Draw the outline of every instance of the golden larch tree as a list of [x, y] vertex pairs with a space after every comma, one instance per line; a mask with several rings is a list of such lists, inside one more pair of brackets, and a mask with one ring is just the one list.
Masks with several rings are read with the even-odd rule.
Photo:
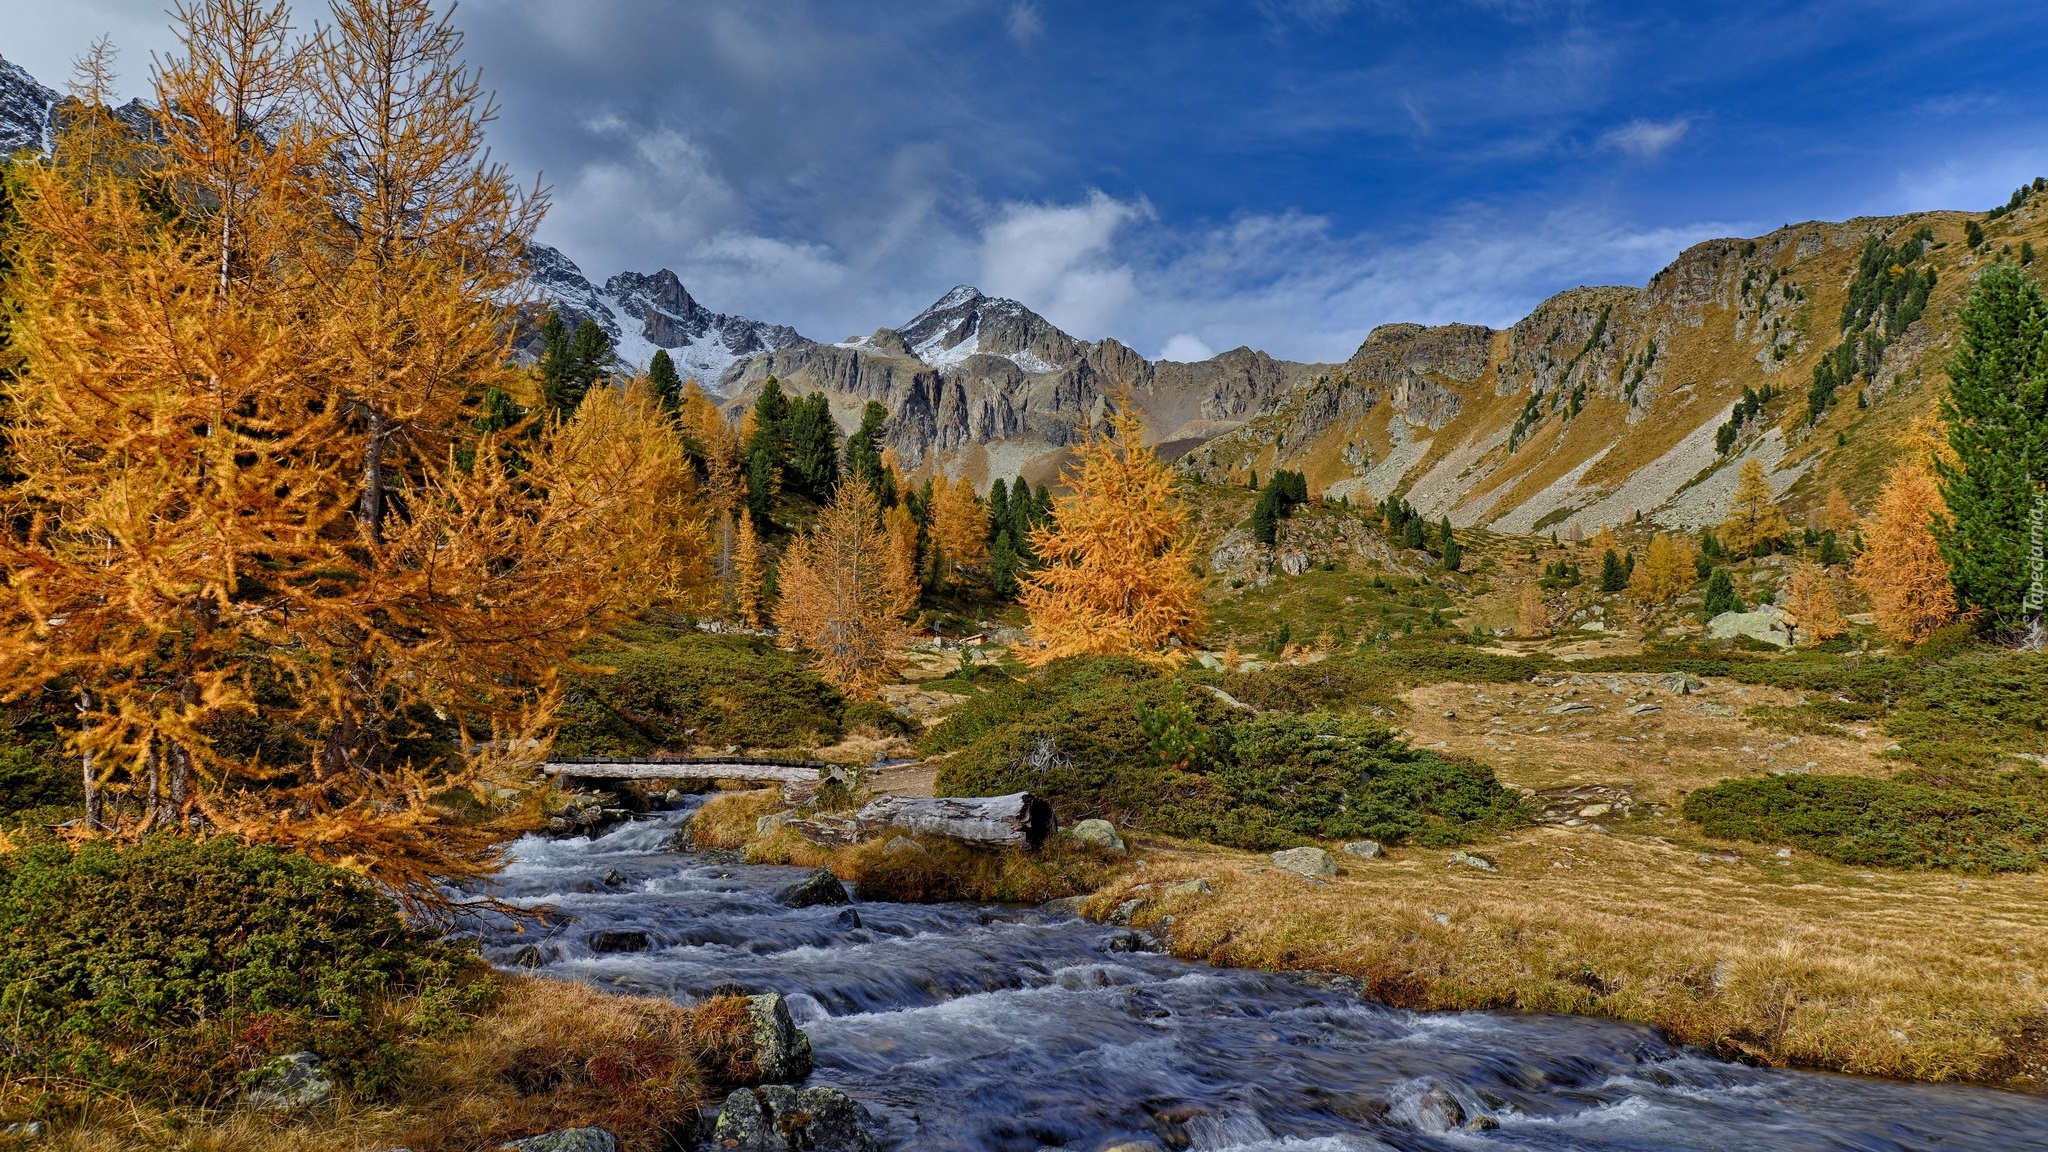
[[1697, 548], [1688, 537], [1659, 532], [1652, 539], [1646, 550], [1644, 558], [1631, 575], [1629, 585], [1630, 593], [1646, 605], [1653, 606], [1669, 603], [1697, 583]]
[[1550, 629], [1549, 611], [1538, 584], [1530, 583], [1523, 586], [1518, 598], [1517, 611], [1517, 635], [1527, 639], [1547, 635]]
[[891, 590], [898, 617], [909, 617], [916, 613], [920, 605], [922, 590], [918, 572], [919, 546], [919, 529], [915, 517], [906, 501], [900, 501], [883, 516], [888, 554], [886, 579]]
[[1847, 628], [1832, 579], [1819, 565], [1808, 562], [1795, 563], [1788, 585], [1785, 607], [1792, 617], [1802, 643], [1816, 644], [1842, 634]]
[[1821, 531], [1847, 532], [1857, 521], [1856, 513], [1838, 486], [1831, 486], [1820, 513], [1818, 526]]
[[759, 543], [751, 512], [743, 507], [739, 512], [732, 556], [731, 589], [732, 598], [739, 621], [750, 629], [761, 629], [766, 619], [763, 605], [765, 570]]
[[1941, 555], [1933, 531], [1934, 518], [1943, 512], [1942, 498], [1933, 476], [1917, 458], [1894, 466], [1864, 533], [1864, 548], [1855, 561], [1852, 576], [1870, 602], [1880, 631], [1894, 641], [1916, 642], [1952, 619], [1958, 609], [1946, 562]]
[[889, 584], [889, 555], [876, 497], [864, 480], [845, 477], [814, 527], [789, 546], [779, 568], [779, 598], [774, 610], [774, 621], [785, 637], [811, 653], [817, 671], [827, 682], [852, 695], [870, 695], [897, 663], [891, 652], [909, 640], [901, 619], [899, 592]]
[[[562, 662], [588, 631], [651, 597], [687, 600], [697, 583], [702, 537], [677, 443], [639, 397], [607, 393], [569, 423], [478, 434], [466, 400], [515, 387], [506, 266], [487, 263], [524, 242], [525, 220], [508, 190], [479, 189], [481, 236], [432, 238], [426, 221], [398, 219], [377, 245], [351, 239], [363, 225], [347, 170], [362, 155], [294, 118], [310, 98], [326, 107], [372, 97], [343, 91], [386, 81], [292, 46], [281, 6], [218, 0], [178, 9], [182, 48], [157, 77], [161, 134], [141, 143], [152, 196], [172, 196], [172, 213], [112, 169], [59, 162], [24, 166], [16, 202], [23, 224], [9, 239], [18, 370], [7, 385], [14, 464], [0, 544], [0, 687], [16, 699], [61, 683], [77, 693], [77, 727], [66, 735], [88, 782], [87, 832], [209, 827], [283, 845], [361, 870], [413, 903], [443, 900], [435, 881], [492, 868], [506, 829], [457, 822], [429, 798], [446, 789], [528, 779], [552, 729]], [[426, 182], [459, 199], [448, 180], [503, 181], [496, 169], [446, 153], [451, 136], [396, 133], [379, 165], [460, 174]], [[483, 117], [469, 82], [426, 78], [426, 90], [461, 105], [445, 115]], [[393, 327], [379, 350], [357, 346], [373, 315]], [[414, 49], [450, 68], [447, 38]], [[372, 410], [389, 416], [380, 456]], [[379, 12], [401, 18], [419, 6], [392, 3]], [[439, 390], [430, 404], [406, 389]]]
[[740, 458], [740, 438], [724, 415], [693, 380], [686, 382], [678, 402], [677, 418], [693, 454], [700, 460], [704, 475], [703, 495], [712, 512], [718, 514], [736, 511], [745, 495]]
[[942, 475], [935, 484], [930, 519], [930, 539], [940, 558], [940, 575], [943, 582], [952, 583], [960, 579], [965, 571], [977, 569], [987, 562], [988, 516], [986, 506], [979, 501], [971, 484], [964, 476], [951, 484], [944, 483]]
[[1737, 555], [1745, 554], [1766, 541], [1781, 540], [1790, 532], [1788, 521], [1776, 502], [1765, 467], [1760, 460], [1753, 457], [1744, 461], [1739, 471], [1737, 487], [1731, 499], [1728, 513], [1721, 526], [1722, 540]]
[[1027, 609], [1042, 647], [1026, 651], [1026, 658], [1039, 664], [1066, 655], [1128, 653], [1153, 662], [1171, 663], [1178, 659], [1169, 642], [1195, 643], [1203, 622], [1195, 548], [1186, 510], [1175, 495], [1172, 471], [1143, 443], [1143, 422], [1125, 396], [1113, 405], [1105, 432], [1089, 431], [1075, 459], [1062, 476], [1069, 492], [1056, 498], [1051, 522], [1032, 531], [1033, 549], [1043, 565], [1020, 580], [1019, 602]]

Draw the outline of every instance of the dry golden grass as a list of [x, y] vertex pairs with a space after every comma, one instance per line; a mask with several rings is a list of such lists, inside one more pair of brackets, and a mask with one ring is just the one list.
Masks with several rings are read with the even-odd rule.
[[1747, 1060], [1928, 1080], [1970, 1080], [2039, 1089], [2048, 1066], [2048, 876], [2018, 875], [1963, 879], [1940, 873], [1871, 873], [1803, 857], [1783, 861], [1758, 847], [1687, 843], [1678, 821], [1658, 821], [1631, 835], [1537, 826], [1476, 850], [1499, 863], [1498, 875], [1446, 865], [1447, 852], [1412, 850], [1376, 862], [1344, 858], [1344, 874], [1324, 885], [1273, 869], [1263, 857], [1195, 845], [1145, 842], [1149, 867], [1096, 894], [1088, 907], [1098, 915], [1125, 899], [1134, 884], [1207, 876], [1217, 893], [1148, 905], [1133, 920], [1140, 927], [1174, 916], [1169, 936], [1175, 954], [1222, 965], [1345, 972], [1362, 978], [1376, 997], [1414, 1010], [1502, 1008], [1596, 1015], [1655, 1024], [1677, 1039]]
[[[1635, 675], [1594, 673], [1582, 684], [1434, 684], [1410, 690], [1401, 700], [1409, 708], [1404, 727], [1415, 745], [1479, 759], [1493, 767], [1504, 782], [1530, 789], [1596, 783], [1628, 787], [1638, 798], [1662, 803], [1726, 779], [1778, 770], [1889, 776], [1892, 767], [1879, 756], [1890, 740], [1870, 726], [1824, 734], [1786, 732], [1756, 723], [1749, 709], [1788, 709], [1802, 698], [1794, 691], [1708, 679], [1702, 692], [1681, 696], [1641, 685]], [[1571, 701], [1594, 703], [1598, 712], [1553, 715], [1547, 711]], [[1655, 704], [1660, 712], [1632, 717], [1625, 711], [1630, 703]]]
[[664, 1000], [608, 994], [575, 984], [507, 976], [500, 1000], [463, 1032], [424, 1043], [413, 1053], [413, 1073], [397, 1099], [370, 1103], [342, 1099], [312, 1116], [293, 1120], [243, 1109], [165, 1111], [125, 1100], [102, 1101], [79, 1124], [62, 1126], [46, 1147], [62, 1152], [168, 1149], [213, 1152], [353, 1152], [403, 1147], [418, 1152], [466, 1152], [496, 1148], [506, 1141], [566, 1127], [601, 1125], [618, 1135], [622, 1149], [647, 1152], [666, 1146], [671, 1134], [694, 1127], [701, 1109], [716, 1109], [725, 1088], [754, 1080], [752, 1033], [744, 999], [721, 996], [687, 1008]]

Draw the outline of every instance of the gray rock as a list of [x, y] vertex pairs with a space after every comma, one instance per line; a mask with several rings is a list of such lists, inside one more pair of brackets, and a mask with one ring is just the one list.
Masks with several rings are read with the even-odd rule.
[[598, 1127], [581, 1127], [550, 1132], [500, 1145], [500, 1152], [618, 1152], [617, 1138], [606, 1129]]
[[0, 1137], [5, 1137], [28, 1140], [39, 1140], [46, 1134], [47, 1130], [43, 1122], [38, 1120], [11, 1122], [0, 1126]]
[[251, 1106], [282, 1112], [300, 1112], [324, 1105], [332, 1099], [336, 1086], [325, 1074], [320, 1057], [310, 1051], [301, 1051], [273, 1058], [258, 1069], [243, 1098]]
[[1500, 1122], [1492, 1116], [1481, 1115], [1469, 1119], [1465, 1126], [1468, 1131], [1486, 1131], [1495, 1130], [1500, 1127]]
[[590, 933], [586, 938], [589, 946], [594, 952], [605, 953], [638, 952], [651, 950], [652, 942], [648, 932], [640, 930], [607, 930]]
[[1659, 685], [1669, 692], [1678, 695], [1685, 695], [1698, 692], [1705, 686], [1703, 681], [1686, 673], [1675, 672], [1665, 674], [1658, 678]]
[[756, 1045], [755, 1063], [764, 1081], [770, 1083], [789, 1083], [803, 1080], [812, 1071], [812, 1052], [808, 1036], [795, 1025], [783, 998], [778, 992], [749, 997], [748, 1010]]
[[1180, 898], [1189, 898], [1214, 895], [1214, 888], [1206, 878], [1196, 878], [1171, 885], [1162, 891], [1162, 896], [1167, 899]]
[[1080, 916], [1087, 898], [1083, 896], [1071, 896], [1046, 901], [1039, 906], [1041, 910], [1061, 915]]
[[841, 927], [851, 929], [857, 929], [863, 927], [863, 922], [857, 910], [849, 907], [839, 912], [836, 923]]
[[1317, 847], [1300, 847], [1274, 852], [1271, 858], [1274, 866], [1282, 870], [1305, 876], [1318, 877], [1334, 876], [1337, 872], [1336, 860], [1327, 850]]
[[628, 877], [619, 869], [615, 867], [607, 870], [601, 881], [608, 887], [618, 887], [628, 883]]
[[1417, 1102], [1416, 1108], [1419, 1119], [1427, 1126], [1447, 1129], [1461, 1127], [1466, 1119], [1463, 1107], [1452, 1093], [1440, 1085], [1432, 1085]]
[[1545, 713], [1551, 715], [1558, 715], [1578, 714], [1596, 711], [1595, 706], [1589, 702], [1573, 700], [1545, 709]]
[[1461, 850], [1453, 853], [1447, 860], [1447, 866], [1451, 867], [1462, 866], [1491, 873], [1500, 871], [1496, 863], [1487, 858]]
[[879, 1152], [872, 1120], [859, 1104], [836, 1089], [824, 1087], [800, 1089], [771, 1085], [755, 1089], [739, 1088], [729, 1095], [720, 1109], [711, 1140], [713, 1147], [740, 1152], [795, 1152], [802, 1149], [818, 1152]]
[[829, 869], [819, 868], [802, 881], [784, 888], [776, 893], [776, 900], [787, 907], [802, 908], [820, 905], [843, 905], [851, 902], [844, 885]]
[[1739, 613], [1727, 611], [1716, 616], [1707, 623], [1707, 634], [1710, 639], [1730, 639], [1738, 635], [1745, 636], [1780, 647], [1791, 647], [1793, 640], [1791, 629], [1785, 612], [1773, 605], [1764, 605], [1752, 611]]
[[1649, 702], [1640, 702], [1626, 708], [1627, 714], [1637, 716], [1661, 713], [1662, 709], [1660, 705]]
[[921, 845], [914, 841], [902, 836], [891, 837], [884, 847], [884, 852], [888, 854], [907, 852], [922, 854], [926, 851]]
[[1135, 914], [1149, 902], [1143, 898], [1132, 898], [1117, 905], [1111, 912], [1107, 918], [1108, 923], [1119, 925], [1128, 925]]
[[1383, 847], [1377, 842], [1370, 839], [1345, 843], [1342, 847], [1342, 851], [1349, 855], [1365, 859], [1378, 859], [1386, 856]]
[[1119, 856], [1127, 854], [1126, 844], [1109, 821], [1098, 819], [1082, 820], [1070, 830], [1069, 836], [1077, 842], [1099, 848]]

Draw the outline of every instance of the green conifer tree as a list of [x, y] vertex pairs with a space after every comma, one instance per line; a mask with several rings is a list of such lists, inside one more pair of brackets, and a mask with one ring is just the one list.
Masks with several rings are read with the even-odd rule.
[[1708, 621], [1724, 612], [1741, 612], [1747, 609], [1735, 590], [1732, 577], [1728, 569], [1715, 567], [1709, 578], [1701, 610], [1701, 621]]
[[2048, 475], [2048, 307], [2034, 281], [2010, 261], [1999, 261], [1981, 274], [1959, 317], [1961, 345], [1946, 367], [1952, 383], [1941, 410], [1954, 460], [1936, 460], [1936, 472], [1947, 514], [1936, 519], [1935, 533], [1961, 608], [1979, 610], [1989, 626], [2011, 629], [2030, 622], [2036, 612], [2026, 605], [2030, 586], [2029, 515]]
[[1600, 581], [1600, 591], [1604, 593], [1612, 593], [1624, 591], [1627, 587], [1627, 577], [1621, 560], [1616, 551], [1610, 548], [1604, 551]]
[[794, 487], [813, 499], [822, 502], [830, 500], [839, 475], [838, 434], [828, 400], [822, 392], [814, 392], [790, 406], [785, 436], [788, 447], [788, 477]]
[[683, 387], [683, 381], [666, 349], [657, 349], [650, 361], [647, 372], [648, 383], [665, 408], [672, 413], [677, 410]]

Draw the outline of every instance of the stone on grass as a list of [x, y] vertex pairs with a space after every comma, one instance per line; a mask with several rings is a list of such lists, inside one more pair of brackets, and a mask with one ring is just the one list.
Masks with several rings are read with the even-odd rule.
[[862, 1106], [838, 1090], [826, 1087], [795, 1089], [775, 1084], [755, 1089], [741, 1088], [732, 1092], [721, 1107], [712, 1135], [711, 1146], [736, 1152], [794, 1152], [801, 1149], [822, 1152], [879, 1152], [872, 1121]]
[[1385, 856], [1384, 848], [1376, 841], [1366, 840], [1345, 843], [1341, 849], [1349, 855], [1365, 859], [1377, 859]]
[[784, 998], [777, 992], [749, 997], [748, 1011], [756, 1046], [755, 1063], [764, 1081], [771, 1084], [798, 1082], [808, 1076], [812, 1069], [812, 1051], [807, 1035], [795, 1025]]
[[555, 1131], [507, 1143], [501, 1146], [500, 1152], [618, 1152], [618, 1141], [612, 1133], [602, 1127], [583, 1127]]
[[1184, 898], [1214, 895], [1214, 888], [1206, 878], [1196, 878], [1169, 885], [1162, 893], [1163, 898]]
[[274, 1057], [258, 1069], [251, 1086], [244, 1095], [244, 1100], [253, 1106], [274, 1111], [295, 1113], [319, 1107], [332, 1099], [336, 1085], [325, 1074], [320, 1057], [308, 1050]]
[[851, 902], [843, 884], [829, 869], [819, 868], [803, 880], [779, 890], [775, 897], [778, 902], [790, 908], [803, 908], [821, 905], [843, 905]]
[[893, 854], [904, 852], [923, 854], [926, 850], [915, 841], [903, 836], [894, 836], [884, 845], [884, 853]]
[[1498, 866], [1488, 858], [1460, 850], [1453, 853], [1447, 860], [1447, 866], [1451, 867], [1462, 866], [1486, 872], [1499, 872]]
[[1316, 877], [1334, 876], [1337, 872], [1336, 860], [1326, 849], [1310, 846], [1277, 851], [1271, 857], [1274, 866], [1282, 870], [1305, 876]]
[[1077, 842], [1099, 848], [1116, 855], [1124, 855], [1127, 851], [1126, 844], [1109, 821], [1101, 819], [1089, 819], [1077, 823], [1068, 835]]

